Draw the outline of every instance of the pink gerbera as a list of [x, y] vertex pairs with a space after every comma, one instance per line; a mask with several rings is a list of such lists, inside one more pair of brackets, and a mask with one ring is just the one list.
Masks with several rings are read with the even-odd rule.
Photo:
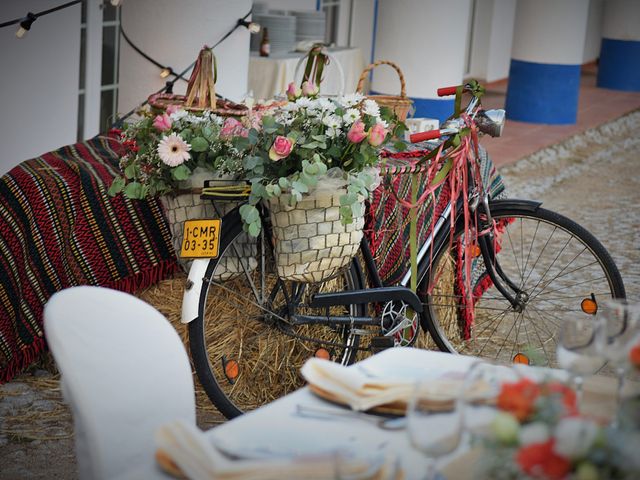
[[191, 146], [186, 142], [176, 133], [173, 133], [168, 136], [163, 136], [157, 148], [157, 152], [161, 160], [167, 165], [173, 167], [178, 166], [191, 157], [189, 153]]

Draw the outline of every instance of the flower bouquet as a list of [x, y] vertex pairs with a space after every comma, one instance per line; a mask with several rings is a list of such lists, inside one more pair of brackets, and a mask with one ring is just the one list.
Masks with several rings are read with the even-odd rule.
[[535, 382], [525, 378], [515, 382], [504, 383], [497, 399], [498, 413], [492, 423], [491, 434], [476, 439], [484, 449], [480, 462], [481, 478], [504, 479], [534, 478], [539, 479], [576, 479], [583, 480], [640, 478], [640, 462], [636, 449], [640, 442], [640, 432], [636, 427], [623, 430], [605, 426], [595, 419], [583, 415], [578, 411], [575, 391], [558, 381]]
[[404, 128], [390, 109], [380, 109], [376, 102], [355, 94], [334, 98], [318, 97], [318, 87], [306, 80], [300, 88], [290, 83], [287, 93], [289, 102], [279, 108], [272, 114], [262, 116], [258, 129], [250, 129], [243, 141], [245, 145], [242, 163], [245, 178], [251, 183], [251, 193], [248, 203], [239, 209], [246, 230], [251, 236], [257, 236], [262, 228], [257, 207], [260, 203], [267, 205], [271, 216], [276, 244], [277, 261], [281, 277], [295, 280], [318, 281], [345, 265], [357, 251], [364, 223], [364, 202], [379, 182], [376, 168], [380, 147], [395, 135], [401, 135]]
[[199, 167], [213, 173], [240, 172], [243, 153], [237, 146], [238, 139], [248, 136], [248, 129], [241, 122], [232, 117], [223, 118], [208, 111], [193, 113], [171, 104], [164, 113], [155, 115], [148, 111], [141, 112], [141, 118], [136, 122], [125, 124], [123, 130], [115, 130], [120, 136], [126, 151], [120, 161], [120, 169], [124, 174], [115, 178], [108, 192], [113, 195], [123, 192], [129, 198], [140, 199], [151, 196], [177, 192]]

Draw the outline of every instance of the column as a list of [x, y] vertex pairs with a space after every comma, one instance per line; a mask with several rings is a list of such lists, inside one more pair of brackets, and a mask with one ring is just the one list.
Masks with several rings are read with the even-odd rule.
[[636, 0], [610, 0], [604, 3], [604, 17], [600, 58], [597, 82], [597, 87], [629, 91], [640, 91], [640, 3]]
[[[414, 117], [436, 118], [442, 121], [453, 113], [454, 103], [452, 98], [438, 98], [436, 92], [439, 87], [462, 84], [465, 71], [466, 54], [471, 5], [471, 0], [451, 0], [444, 2], [437, 0], [377, 0], [377, 25], [374, 41], [374, 60], [389, 60], [397, 64], [405, 75], [407, 95], [414, 101], [415, 112]], [[388, 66], [384, 65], [374, 69], [371, 92], [395, 95], [400, 94], [400, 84], [397, 73]]]
[[580, 75], [589, 10], [589, 2], [584, 0], [519, 0], [517, 6], [506, 105], [507, 117], [513, 120], [535, 123], [556, 124], [576, 124]]
[[[122, 2], [121, 23], [129, 38], [144, 52], [162, 64], [170, 66], [178, 73], [195, 61], [203, 45], [212, 46], [226, 33], [236, 25], [237, 21], [250, 11], [252, 4], [251, 0], [194, 0], [187, 2], [177, 2], [170, 0], [137, 0]], [[161, 78], [159, 69], [136, 52], [122, 40], [120, 54], [118, 111], [124, 113], [137, 106], [151, 94], [162, 88], [166, 80]], [[213, 50], [217, 60], [218, 79], [215, 92], [234, 101], [241, 100], [247, 89], [249, 54], [249, 31], [241, 26]], [[180, 80], [175, 83], [174, 93], [184, 94], [187, 83]], [[191, 72], [186, 73], [187, 80]]]

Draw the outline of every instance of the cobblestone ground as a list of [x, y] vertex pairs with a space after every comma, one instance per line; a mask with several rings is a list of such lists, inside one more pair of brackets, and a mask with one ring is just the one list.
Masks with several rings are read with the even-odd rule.
[[[611, 253], [621, 272], [629, 298], [640, 302], [640, 135], [640, 110], [626, 116], [546, 149], [501, 170], [509, 189], [509, 196], [541, 200], [548, 209], [554, 210], [576, 221], [596, 236]], [[35, 478], [72, 479], [77, 477], [73, 448], [71, 418], [68, 410], [62, 403], [57, 377], [49, 373], [46, 364], [0, 387], [0, 479], [30, 479]], [[199, 423], [203, 426], [210, 426], [221, 419], [202, 405], [206, 400], [199, 398]]]

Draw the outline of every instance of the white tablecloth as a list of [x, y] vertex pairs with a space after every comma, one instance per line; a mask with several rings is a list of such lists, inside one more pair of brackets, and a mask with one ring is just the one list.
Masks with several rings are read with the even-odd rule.
[[[273, 98], [274, 96], [285, 92], [288, 84], [293, 81], [296, 67], [300, 59], [306, 54], [302, 52], [294, 52], [294, 53], [278, 54], [268, 57], [261, 57], [256, 53], [251, 53], [248, 76], [248, 89], [256, 100]], [[328, 51], [341, 66], [344, 73], [344, 93], [350, 93], [354, 92], [359, 78], [365, 66], [361, 50], [357, 48], [335, 48]], [[331, 63], [324, 69], [324, 79], [321, 85], [321, 93], [328, 95], [339, 93], [340, 77], [337, 67]], [[295, 80], [296, 84], [300, 84], [304, 68], [304, 61]]]
[[[383, 450], [397, 454], [407, 480], [418, 479], [424, 477], [425, 458], [410, 445], [406, 430], [384, 430], [367, 421], [337, 417], [334, 419], [303, 417], [296, 414], [297, 405], [316, 406], [332, 408], [331, 404], [317, 397], [306, 387], [205, 433], [213, 444], [232, 452], [242, 453], [261, 452], [265, 454], [292, 453], [300, 454], [325, 452], [339, 448], [354, 449], [360, 452], [371, 452]], [[410, 348], [396, 348], [387, 350], [365, 360], [368, 370], [376, 371], [380, 369], [397, 368], [399, 364], [405, 365], [403, 375], [429, 376], [444, 372], [465, 372], [476, 358]], [[444, 470], [451, 478], [472, 480], [473, 476], [473, 462], [478, 452], [463, 448], [449, 458], [443, 458], [443, 463], [452, 462]], [[603, 377], [591, 377], [585, 384], [585, 393], [592, 397], [596, 392], [613, 391], [614, 379]], [[566, 373], [558, 370], [523, 367], [526, 371], [520, 372], [539, 381], [551, 374], [566, 378]], [[614, 405], [608, 401], [613, 396], [607, 396], [596, 406], [607, 410]], [[599, 414], [611, 414], [599, 410]]]

